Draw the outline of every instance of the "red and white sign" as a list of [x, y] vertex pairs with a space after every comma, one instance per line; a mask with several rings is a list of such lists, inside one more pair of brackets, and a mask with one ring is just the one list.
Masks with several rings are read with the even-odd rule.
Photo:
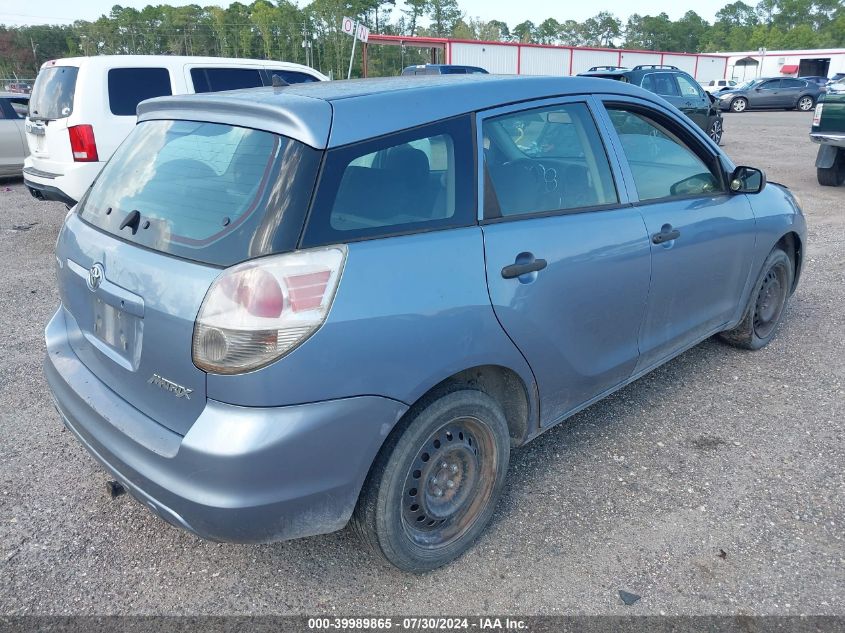
[[355, 35], [355, 29], [356, 21], [353, 19], [348, 17], [344, 17], [342, 21], [341, 31], [346, 34], [351, 35]]
[[363, 24], [359, 23], [357, 27], [357, 39], [363, 42], [367, 42], [370, 32], [368, 28]]

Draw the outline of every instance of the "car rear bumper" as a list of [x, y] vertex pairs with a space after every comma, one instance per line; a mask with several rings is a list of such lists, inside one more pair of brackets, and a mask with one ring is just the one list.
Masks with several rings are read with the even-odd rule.
[[816, 143], [827, 145], [831, 145], [839, 147], [845, 147], [845, 132], [814, 132], [810, 134], [811, 140]]
[[71, 163], [67, 164], [50, 161], [31, 155], [26, 159], [23, 170], [24, 182], [34, 196], [48, 200], [59, 201], [72, 206], [82, 197], [104, 166], [104, 162], [78, 163]]
[[268, 542], [325, 533], [342, 528], [348, 522], [370, 465], [383, 441], [408, 406], [389, 398], [365, 396], [276, 408], [239, 407], [209, 400], [202, 414], [183, 437], [163, 427], [121, 399], [84, 366], [68, 344], [63, 310], [61, 306], [46, 328], [47, 353], [44, 364], [47, 380], [64, 423], [115, 479], [159, 517], [209, 540], [237, 542]]

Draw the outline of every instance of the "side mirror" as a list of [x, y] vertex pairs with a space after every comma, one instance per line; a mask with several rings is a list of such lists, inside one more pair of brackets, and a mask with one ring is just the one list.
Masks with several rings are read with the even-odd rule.
[[766, 184], [766, 178], [765, 173], [761, 170], [756, 168], [745, 166], [739, 166], [733, 172], [730, 177], [729, 186], [732, 193], [756, 194], [762, 191]]

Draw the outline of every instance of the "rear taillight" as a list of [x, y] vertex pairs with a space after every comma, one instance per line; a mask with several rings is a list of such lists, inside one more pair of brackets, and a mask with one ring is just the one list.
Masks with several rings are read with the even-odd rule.
[[815, 108], [814, 115], [812, 122], [812, 126], [819, 126], [822, 118], [824, 103], [818, 103]]
[[92, 126], [87, 124], [68, 127], [70, 141], [73, 157], [75, 162], [98, 162], [98, 154]]
[[214, 282], [207, 293], [196, 320], [193, 338], [193, 362], [199, 368], [210, 373], [233, 374], [254, 370], [276, 360], [295, 348], [312, 335], [325, 321], [336, 292], [346, 256], [345, 245], [304, 251], [263, 258], [238, 265], [223, 272]]

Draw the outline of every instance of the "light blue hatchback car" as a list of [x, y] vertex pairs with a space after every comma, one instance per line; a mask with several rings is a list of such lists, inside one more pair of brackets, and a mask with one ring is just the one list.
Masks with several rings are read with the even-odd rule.
[[140, 104], [138, 125], [66, 220], [55, 249], [61, 305], [46, 328], [46, 375], [63, 421], [122, 486], [160, 517], [208, 540], [265, 542], [330, 532], [352, 522], [376, 552], [401, 569], [418, 572], [438, 567], [463, 553], [486, 527], [505, 482], [510, 450], [714, 334], [752, 350], [770, 341], [799, 278], [805, 246], [805, 222], [794, 195], [753, 168], [735, 166], [699, 128], [657, 95], [629, 85], [590, 78], [524, 78], [477, 75], [336, 82], [154, 99]]

